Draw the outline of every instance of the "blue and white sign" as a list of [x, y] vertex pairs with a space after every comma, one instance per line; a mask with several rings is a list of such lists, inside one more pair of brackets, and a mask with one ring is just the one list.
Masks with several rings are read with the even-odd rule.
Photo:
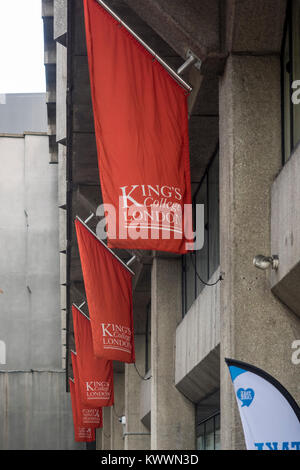
[[225, 359], [230, 371], [243, 427], [247, 449], [250, 450], [300, 450], [300, 409], [296, 402], [286, 389], [275, 379], [264, 371], [253, 366], [242, 362], [230, 359]]

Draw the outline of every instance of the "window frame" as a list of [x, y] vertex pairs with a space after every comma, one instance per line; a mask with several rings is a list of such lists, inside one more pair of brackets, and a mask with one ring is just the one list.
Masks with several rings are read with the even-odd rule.
[[[204, 439], [204, 446], [206, 446], [206, 423], [209, 421], [213, 420], [213, 429], [214, 445], [214, 449], [212, 450], [216, 450], [216, 431], [221, 429], [220, 423], [218, 428], [216, 428], [216, 418], [219, 417], [219, 424], [220, 422], [220, 411], [218, 411], [201, 421], [196, 424], [196, 441], [198, 441], [198, 438], [202, 436], [201, 435], [198, 431], [199, 427], [203, 425], [204, 425], [204, 435], [203, 433]], [[206, 448], [202, 449], [196, 449], [199, 450], [207, 450]]]
[[[209, 247], [210, 243], [209, 230], [209, 226], [210, 222], [209, 217], [209, 172], [216, 158], [220, 159], [219, 158], [219, 142], [211, 158], [199, 183], [194, 195], [192, 199], [193, 213], [193, 220], [195, 223], [196, 201], [197, 197], [206, 178], [206, 204], [205, 211], [207, 211], [207, 224], [208, 228], [207, 245], [206, 275], [204, 279], [205, 282], [208, 282], [209, 278], [213, 273], [210, 273]], [[191, 251], [182, 256], [182, 319], [186, 315], [190, 307], [187, 308], [188, 303], [187, 294], [187, 256], [194, 256], [193, 268], [194, 274], [193, 278], [194, 280], [194, 288], [193, 303], [201, 293], [202, 289], [198, 292], [199, 288], [198, 285], [196, 272], [197, 270], [197, 252]], [[219, 251], [219, 259], [220, 257], [220, 249]], [[220, 246], [220, 239], [219, 241], [219, 248]]]

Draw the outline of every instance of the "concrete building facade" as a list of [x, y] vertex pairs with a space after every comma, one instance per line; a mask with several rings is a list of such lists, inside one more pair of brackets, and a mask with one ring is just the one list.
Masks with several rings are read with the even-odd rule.
[[0, 178], [0, 229], [1, 237], [0, 272], [0, 319], [1, 323], [0, 384], [0, 450], [55, 450], [83, 448], [74, 441], [70, 396], [65, 393], [65, 371], [62, 362], [61, 332], [63, 327], [60, 311], [58, 208], [58, 165], [49, 165], [49, 143], [46, 128], [46, 105], [45, 94], [18, 95], [5, 95], [0, 108], [0, 131], [7, 131], [0, 134], [1, 173]]
[[[300, 403], [299, 364], [292, 360], [295, 345], [300, 338], [299, 275], [300, 229], [298, 200], [300, 120], [300, 108], [293, 96], [296, 79], [300, 80], [299, 60], [300, 36], [300, 6], [298, 0], [227, 0], [172, 0], [106, 0], [107, 5], [112, 9], [175, 70], [185, 61], [190, 49], [201, 61], [201, 69], [191, 66], [182, 76], [194, 87], [189, 97], [189, 122], [191, 181], [194, 202], [205, 206], [205, 233], [203, 250], [182, 257], [170, 256], [157, 252], [135, 252], [133, 290], [136, 364], [143, 378], [138, 375], [133, 365], [114, 364], [116, 398], [115, 407], [105, 409], [103, 430], [97, 432], [97, 449], [242, 449], [246, 446], [230, 377], [224, 358], [229, 357], [251, 363], [267, 371], [283, 384]], [[56, 119], [50, 116], [51, 129], [58, 145], [61, 275], [62, 294], [61, 311], [66, 311], [67, 333], [65, 353], [67, 376], [72, 376], [70, 353], [74, 346], [70, 305], [86, 300], [73, 220], [76, 215], [83, 219], [96, 212], [101, 200], [84, 28], [82, 0], [43, 0], [43, 16], [48, 28], [45, 47], [56, 71], [56, 96], [53, 88], [53, 69], [48, 79], [49, 89], [56, 108]], [[279, 256], [278, 271], [260, 271], [253, 266], [253, 257], [259, 253]], [[117, 250], [118, 255], [127, 261], [134, 253]], [[88, 224], [94, 231], [98, 221], [95, 216]]]

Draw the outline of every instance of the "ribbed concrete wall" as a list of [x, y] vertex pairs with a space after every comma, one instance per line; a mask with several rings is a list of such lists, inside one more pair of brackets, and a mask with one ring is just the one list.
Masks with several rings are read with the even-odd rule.
[[73, 427], [71, 410], [70, 395], [65, 392], [65, 374], [61, 371], [54, 371], [32, 372], [0, 372], [0, 450], [64, 450], [85, 448], [84, 444], [76, 444], [73, 435]]
[[44, 135], [26, 135], [25, 138], [17, 137], [0, 137], [1, 172], [0, 177], [0, 241], [2, 249], [0, 253], [0, 287], [3, 292], [0, 296], [0, 316], [1, 326], [0, 339], [6, 342], [7, 364], [1, 366], [1, 370], [59, 369], [61, 365], [61, 329], [59, 275], [59, 261], [57, 183], [57, 165], [49, 165], [48, 137]]
[[85, 448], [85, 444], [75, 444], [69, 393], [65, 389], [65, 372], [62, 367], [60, 292], [58, 217], [58, 173], [57, 165], [49, 165], [49, 154], [48, 139], [47, 135], [27, 135], [23, 136], [0, 137], [0, 156], [1, 160], [0, 187], [0, 326], [0, 424], [0, 450], [73, 449]]

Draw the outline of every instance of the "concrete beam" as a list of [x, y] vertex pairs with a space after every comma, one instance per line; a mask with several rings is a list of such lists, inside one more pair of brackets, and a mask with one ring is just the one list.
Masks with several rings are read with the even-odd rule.
[[236, 0], [230, 0], [226, 2], [226, 31], [225, 35], [226, 51], [233, 53], [248, 53], [263, 54], [280, 53], [287, 5], [287, 0], [251, 0], [251, 2]]
[[43, 18], [48, 17], [53, 17], [54, 11], [54, 9], [53, 0], [42, 0], [42, 16]]
[[57, 105], [56, 110], [56, 137], [57, 141], [66, 144], [67, 129], [66, 131], [67, 118], [66, 113], [67, 115], [67, 48], [57, 42], [56, 47], [56, 59], [57, 63], [56, 70], [56, 101]]
[[140, 0], [137, 2], [134, 0], [125, 0], [128, 5], [162, 38], [184, 59], [189, 48], [204, 62], [204, 69], [210, 58], [214, 63], [213, 69], [215, 69], [218, 61], [217, 59], [222, 57], [221, 50], [219, 24], [219, 2], [216, 0], [203, 0], [199, 2], [195, 0], [190, 0], [183, 2], [180, 0], [173, 0], [171, 3], [166, 0]]
[[65, 46], [66, 46], [67, 24], [67, 4], [68, 4], [67, 0], [54, 0], [54, 7], [53, 11], [54, 17], [54, 40]]

